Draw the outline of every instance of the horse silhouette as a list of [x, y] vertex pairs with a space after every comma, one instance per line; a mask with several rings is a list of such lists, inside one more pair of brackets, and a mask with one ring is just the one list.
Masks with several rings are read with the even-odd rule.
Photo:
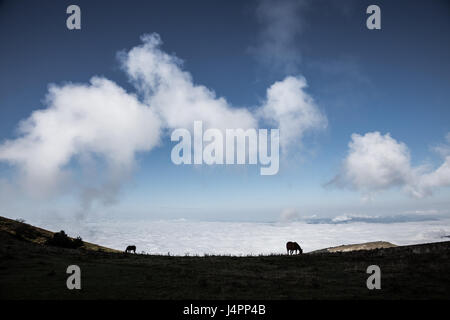
[[136, 252], [136, 246], [132, 245], [129, 246], [128, 245], [125, 251], [126, 253], [131, 252], [137, 253]]
[[300, 246], [297, 242], [287, 242], [286, 247], [288, 256], [289, 255], [294, 254], [294, 251], [297, 254], [302, 254], [303, 252]]

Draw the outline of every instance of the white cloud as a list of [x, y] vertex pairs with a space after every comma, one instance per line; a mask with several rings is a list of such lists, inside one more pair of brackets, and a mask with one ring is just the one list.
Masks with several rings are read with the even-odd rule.
[[352, 140], [349, 144], [349, 152], [347, 157], [344, 161], [342, 179], [350, 184], [357, 189], [368, 190], [377, 190], [386, 188], [395, 185], [403, 185], [409, 178], [410, 170], [410, 158], [409, 151], [406, 145], [398, 142], [388, 134], [383, 136], [378, 132], [371, 132], [362, 136], [358, 134], [352, 134], [351, 138]]
[[119, 54], [122, 66], [136, 88], [141, 99], [106, 78], [93, 77], [90, 84], [68, 84], [50, 86], [46, 99], [46, 109], [35, 111], [19, 125], [19, 137], [0, 143], [0, 160], [18, 167], [20, 184], [32, 195], [43, 196], [73, 192], [77, 192], [81, 197], [86, 208], [96, 199], [104, 203], [115, 202], [117, 194], [124, 182], [128, 180], [135, 166], [137, 152], [149, 152], [159, 143], [164, 129], [192, 128], [194, 121], [202, 120], [205, 128], [229, 129], [240, 128], [257, 128], [260, 117], [278, 124], [282, 133], [281, 146], [300, 145], [305, 132], [326, 125], [326, 117], [320, 113], [312, 98], [304, 92], [306, 81], [303, 77], [288, 77], [269, 88], [265, 104], [252, 113], [249, 108], [234, 108], [222, 97], [217, 97], [213, 91], [202, 85], [194, 84], [191, 74], [182, 70], [182, 63], [180, 59], [161, 50], [161, 40], [158, 34], [142, 35], [142, 44]]
[[181, 60], [162, 51], [160, 47], [162, 43], [158, 34], [151, 34], [142, 36], [143, 44], [134, 48], [128, 52], [120, 54], [123, 67], [135, 85], [145, 98], [145, 103], [152, 107], [160, 116], [168, 128], [192, 128], [194, 121], [202, 120], [205, 128], [216, 128], [220, 129], [233, 128], [257, 128], [259, 117], [274, 122], [280, 129], [280, 139], [282, 147], [286, 150], [288, 146], [300, 146], [304, 133], [311, 130], [327, 127], [327, 118], [319, 109], [312, 98], [305, 91], [307, 84], [305, 78], [290, 76], [281, 81], [274, 83], [267, 91], [267, 100], [252, 114], [247, 108], [234, 108], [222, 97], [218, 98], [213, 91], [201, 85], [194, 85], [191, 74], [181, 69]]
[[[100, 182], [101, 190], [98, 185], [91, 185], [92, 179], [84, 179], [81, 192], [87, 197], [95, 192], [106, 201], [113, 198], [121, 183], [133, 169], [136, 152], [150, 150], [159, 142], [160, 121], [151, 109], [139, 102], [135, 96], [127, 93], [113, 82], [103, 78], [93, 77], [90, 85], [70, 84], [59, 86], [52, 85], [46, 98], [47, 109], [34, 111], [31, 116], [20, 124], [20, 138], [7, 141], [0, 145], [0, 160], [16, 165], [20, 170], [22, 185], [33, 195], [46, 195], [54, 193], [74, 182], [66, 168], [71, 161], [78, 160], [82, 167], [86, 164], [94, 162], [100, 157], [107, 169], [104, 181]], [[89, 181], [88, 185], [83, 184]]]
[[420, 198], [431, 195], [434, 190], [441, 187], [446, 187], [450, 186], [450, 156], [446, 156], [443, 164], [435, 170], [433, 171], [416, 176], [414, 180], [411, 185], [407, 185], [407, 190], [413, 194], [416, 197]]
[[293, 146], [297, 148], [301, 146], [301, 142], [305, 132], [320, 129], [326, 128], [327, 124], [327, 119], [317, 106], [311, 96], [304, 91], [307, 86], [306, 78], [287, 76], [284, 80], [274, 83], [267, 91], [267, 100], [260, 110], [262, 117], [270, 121], [274, 121], [280, 129], [280, 138], [281, 146], [284, 151], [288, 148]]
[[428, 166], [411, 167], [410, 154], [408, 147], [404, 143], [396, 141], [388, 134], [382, 135], [378, 132], [369, 132], [364, 135], [352, 134], [352, 140], [349, 144], [349, 151], [347, 156], [343, 163], [340, 174], [331, 182], [342, 187], [348, 187], [360, 191], [365, 195], [397, 186], [402, 188], [415, 197], [421, 198], [432, 194], [433, 190], [440, 187], [450, 186], [450, 156], [446, 157], [443, 164], [435, 170], [431, 170]]
[[181, 60], [162, 51], [160, 47], [162, 43], [158, 34], [153, 34], [141, 36], [143, 44], [132, 49], [128, 52], [120, 55], [123, 67], [140, 92], [144, 95], [146, 104], [150, 105], [161, 117], [166, 127], [173, 128], [192, 128], [194, 121], [202, 120], [206, 128], [216, 128], [220, 129], [233, 128], [257, 128], [257, 120], [246, 108], [234, 108], [222, 97], [217, 97], [213, 91], [202, 85], [194, 85], [191, 74], [181, 69]]

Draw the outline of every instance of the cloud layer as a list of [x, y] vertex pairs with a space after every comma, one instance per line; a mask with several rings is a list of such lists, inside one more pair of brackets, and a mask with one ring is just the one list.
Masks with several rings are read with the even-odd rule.
[[[344, 244], [352, 244], [373, 241], [388, 241], [398, 245], [404, 245], [440, 241], [445, 241], [450, 233], [450, 219], [398, 223], [393, 221], [389, 223], [350, 221], [346, 223], [325, 223], [285, 222], [280, 223], [226, 222], [211, 222], [176, 220], [168, 221], [103, 221], [99, 223], [84, 223], [77, 226], [70, 224], [71, 236], [81, 235], [84, 240], [120, 250], [124, 250], [127, 244], [135, 244], [138, 252], [144, 252], [154, 254], [189, 255], [218, 254], [244, 255], [249, 254], [285, 254], [286, 241], [297, 241], [306, 252]], [[67, 224], [55, 222], [51, 225], [45, 224], [53, 230], [67, 230]]]
[[378, 132], [369, 132], [364, 135], [354, 134], [351, 136], [351, 140], [347, 157], [344, 159], [341, 171], [332, 183], [342, 187], [346, 187], [360, 191], [366, 195], [393, 187], [400, 187], [413, 196], [419, 198], [431, 195], [434, 190], [440, 187], [450, 186], [450, 156], [445, 156], [444, 161], [437, 169], [433, 170], [428, 166], [423, 166], [413, 167], [411, 164], [409, 148], [403, 143], [396, 140], [388, 134], [383, 135]]

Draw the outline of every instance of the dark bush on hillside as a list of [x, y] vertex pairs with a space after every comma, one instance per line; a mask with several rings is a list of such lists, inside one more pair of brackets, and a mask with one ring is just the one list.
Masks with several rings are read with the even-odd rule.
[[81, 237], [79, 236], [72, 241], [73, 243], [74, 248], [78, 248], [84, 245], [84, 243]]
[[19, 223], [18, 225], [14, 227], [15, 236], [19, 239], [23, 240], [28, 239], [33, 240], [38, 237], [39, 233], [32, 227], [29, 225], [23, 223]]
[[78, 248], [82, 246], [84, 244], [81, 237], [77, 237], [77, 238], [72, 240], [72, 239], [68, 237], [66, 233], [62, 230], [60, 232], [53, 234], [53, 238], [47, 239], [46, 244], [59, 247], [68, 248]]

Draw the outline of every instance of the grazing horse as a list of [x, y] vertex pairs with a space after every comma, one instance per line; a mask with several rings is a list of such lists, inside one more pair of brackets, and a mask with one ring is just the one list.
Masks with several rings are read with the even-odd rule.
[[303, 252], [300, 246], [297, 242], [287, 242], [286, 247], [288, 256], [289, 255], [294, 253], [294, 250], [296, 254], [302, 254]]
[[136, 253], [136, 246], [132, 245], [131, 246], [127, 246], [127, 249], [126, 247], [125, 253], [132, 252]]

